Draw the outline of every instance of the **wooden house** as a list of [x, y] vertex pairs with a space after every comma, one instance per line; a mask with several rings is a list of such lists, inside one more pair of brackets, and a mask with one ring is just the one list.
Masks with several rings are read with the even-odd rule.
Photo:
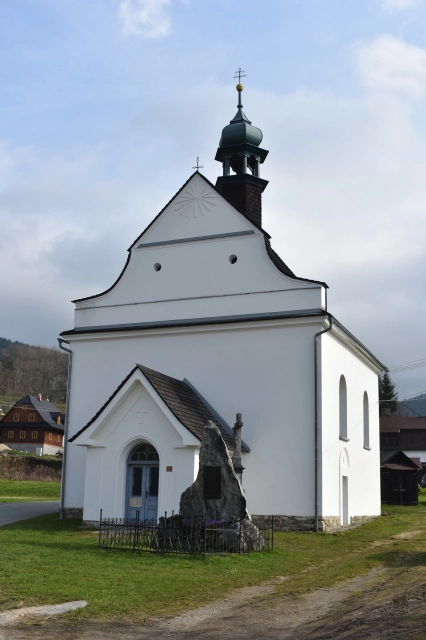
[[381, 451], [397, 451], [402, 450], [409, 458], [420, 459], [422, 469], [419, 473], [419, 482], [421, 486], [426, 487], [426, 417], [417, 416], [413, 417], [405, 417], [393, 414], [389, 415], [382, 415], [380, 418], [380, 447]]
[[418, 505], [418, 478], [421, 467], [420, 460], [416, 460], [408, 457], [403, 451], [381, 451], [381, 499], [382, 503], [408, 505]]
[[39, 396], [27, 395], [12, 406], [0, 421], [0, 443], [7, 445], [11, 449], [20, 451], [54, 455], [59, 451], [63, 453], [64, 417], [55, 404], [43, 399]]

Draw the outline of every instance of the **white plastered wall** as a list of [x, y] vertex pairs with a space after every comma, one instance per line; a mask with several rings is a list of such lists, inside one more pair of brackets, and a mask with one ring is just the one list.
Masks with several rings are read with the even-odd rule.
[[[292, 278], [279, 271], [272, 262], [266, 250], [264, 235], [199, 177], [195, 175], [183, 193], [190, 192], [194, 186], [202, 192], [208, 191], [209, 209], [194, 215], [197, 199], [189, 200], [189, 210], [183, 209], [179, 203], [180, 196], [169, 204], [160, 216], [131, 250], [130, 260], [123, 274], [109, 292], [76, 303], [75, 327], [86, 327], [232, 315], [325, 308], [325, 289], [321, 284]], [[237, 258], [234, 263], [230, 262], [231, 255]]]
[[[243, 481], [250, 512], [257, 514], [280, 514], [312, 516], [314, 511], [314, 455], [313, 436], [314, 414], [313, 337], [320, 327], [317, 319], [299, 319], [184, 329], [151, 331], [72, 338], [70, 346], [74, 353], [72, 389], [70, 409], [70, 436], [82, 428], [100, 408], [137, 362], [179, 379], [187, 378], [229, 424], [234, 425], [236, 412], [243, 412], [243, 438], [252, 450], [243, 457], [244, 472]], [[70, 443], [65, 507], [81, 507], [83, 503], [85, 464], [85, 450]], [[115, 446], [121, 450], [134, 426], [124, 420], [110, 438], [118, 437]], [[115, 490], [111, 477], [102, 479], [102, 494], [112, 496]], [[193, 474], [194, 461], [179, 460], [174, 467], [180, 474], [188, 463]], [[164, 508], [178, 510], [181, 487], [185, 484], [183, 478], [175, 495], [175, 503]], [[176, 448], [174, 456], [182, 455]], [[156, 446], [153, 432], [150, 437]]]
[[[328, 332], [321, 337], [320, 360], [321, 382], [321, 428], [320, 515], [327, 516], [340, 516], [342, 508], [342, 474], [348, 475], [349, 495], [349, 516], [374, 516], [380, 514], [380, 456], [378, 394], [378, 369], [352, 350], [344, 340], [340, 340], [334, 333]], [[341, 375], [345, 375], [347, 390], [347, 443], [339, 438], [339, 384]], [[364, 448], [363, 398], [365, 390], [368, 395], [369, 407], [370, 451]]]

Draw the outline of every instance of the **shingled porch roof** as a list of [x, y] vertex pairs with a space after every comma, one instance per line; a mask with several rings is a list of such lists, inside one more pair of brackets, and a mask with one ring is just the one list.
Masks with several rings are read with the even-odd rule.
[[[72, 442], [81, 434], [100, 416], [130, 378], [139, 370], [151, 385], [180, 423], [201, 441], [204, 426], [210, 420], [217, 425], [226, 444], [232, 451], [234, 447], [233, 430], [202, 396], [188, 380], [179, 380], [139, 364], [138, 363], [117, 388], [107, 401], [86, 425], [68, 441]], [[242, 442], [242, 449], [245, 453], [250, 451], [249, 447]]]

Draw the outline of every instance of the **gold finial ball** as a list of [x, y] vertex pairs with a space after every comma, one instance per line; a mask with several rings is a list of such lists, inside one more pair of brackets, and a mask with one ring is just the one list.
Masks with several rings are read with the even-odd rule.
[[238, 91], [242, 91], [244, 90], [244, 86], [240, 83], [236, 85], [237, 92]]

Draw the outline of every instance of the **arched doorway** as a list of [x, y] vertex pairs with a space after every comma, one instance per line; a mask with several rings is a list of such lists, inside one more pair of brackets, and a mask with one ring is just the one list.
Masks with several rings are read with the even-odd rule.
[[350, 524], [349, 503], [349, 456], [346, 448], [342, 448], [340, 455], [340, 522], [341, 526], [346, 526]]
[[154, 447], [147, 443], [142, 443], [137, 446], [130, 452], [127, 462], [126, 516], [129, 518], [136, 518], [138, 513], [140, 520], [157, 520], [158, 510], [159, 463], [159, 457], [158, 453]]

